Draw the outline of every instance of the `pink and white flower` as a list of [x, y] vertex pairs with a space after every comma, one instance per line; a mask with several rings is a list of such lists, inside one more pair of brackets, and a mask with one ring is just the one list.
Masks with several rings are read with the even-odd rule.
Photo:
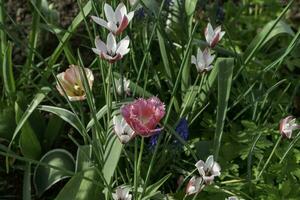
[[116, 192], [112, 194], [114, 200], [132, 200], [132, 195], [128, 193], [130, 192], [129, 188], [123, 187], [118, 187], [116, 190]]
[[[64, 96], [64, 92], [65, 90], [67, 96], [70, 101], [77, 101], [86, 99], [86, 92], [83, 85], [83, 81], [81, 78], [80, 71], [80, 67], [75, 65], [70, 65], [68, 69], [64, 72], [60, 73], [57, 75], [57, 79], [59, 82], [56, 86], [57, 89], [62, 96]], [[90, 89], [92, 89], [93, 81], [94, 83], [94, 78], [93, 74], [91, 70], [87, 68], [84, 68], [85, 73], [87, 77]]]
[[156, 128], [158, 124], [165, 114], [165, 107], [163, 103], [156, 97], [152, 97], [148, 99], [147, 100], [142, 98], [141, 98], [131, 103], [126, 105], [121, 108], [121, 112], [123, 116], [126, 121], [135, 132], [135, 133], [144, 137], [148, 137], [152, 135], [161, 130], [161, 128]]
[[[125, 94], [128, 96], [130, 95], [130, 81], [125, 78], [123, 78], [123, 86]], [[121, 78], [117, 80], [115, 80], [115, 82], [117, 93], [117, 94], [121, 96], [122, 94], [122, 80]]]
[[117, 115], [119, 116], [114, 116], [113, 119], [114, 130], [121, 143], [124, 144], [130, 141], [134, 136], [134, 132], [121, 115]]
[[296, 118], [295, 118], [292, 116], [287, 116], [287, 117], [283, 119], [280, 121], [280, 125], [279, 130], [281, 135], [286, 138], [290, 139], [292, 136], [292, 132], [297, 129], [300, 129], [300, 124], [299, 126], [296, 122]]
[[124, 55], [125, 55], [131, 50], [128, 48], [130, 41], [130, 40], [128, 36], [127, 36], [118, 43], [116, 41], [115, 36], [111, 33], [109, 33], [107, 37], [106, 45], [98, 36], [97, 38], [96, 36], [95, 43], [96, 48], [92, 48], [93, 51], [103, 59], [105, 59], [112, 63], [116, 62], [118, 60], [122, 59]]
[[117, 7], [115, 11], [113, 9], [109, 4], [105, 3], [104, 8], [104, 10], [107, 21], [104, 20], [104, 19], [94, 16], [92, 16], [93, 21], [102, 26], [106, 28], [111, 32], [116, 35], [117, 35], [121, 33], [125, 30], [129, 23], [132, 19], [134, 15], [134, 13], [133, 11], [128, 13], [127, 12], [126, 6], [122, 3], [120, 3]]
[[204, 188], [204, 185], [202, 185], [202, 179], [201, 177], [193, 176], [189, 181], [186, 188], [186, 191], [185, 191], [187, 195], [190, 195], [198, 193]]
[[215, 55], [212, 55], [210, 50], [211, 49], [207, 48], [202, 52], [200, 48], [198, 48], [197, 52], [197, 56], [196, 58], [193, 54], [191, 60], [192, 64], [195, 64], [196, 68], [199, 73], [206, 72], [212, 69], [213, 66], [212, 63], [214, 61]]
[[220, 165], [216, 162], [215, 162], [213, 157], [211, 154], [207, 159], [205, 163], [201, 160], [198, 161], [195, 165], [197, 168], [200, 174], [200, 175], [203, 179], [204, 183], [208, 185], [211, 184], [216, 176], [220, 176], [221, 175], [220, 170], [221, 170]]
[[205, 37], [207, 42], [211, 48], [214, 48], [217, 44], [222, 38], [225, 34], [225, 32], [223, 31], [221, 31], [221, 26], [219, 26], [214, 30], [211, 24], [209, 23], [208, 23], [206, 28], [205, 29]]

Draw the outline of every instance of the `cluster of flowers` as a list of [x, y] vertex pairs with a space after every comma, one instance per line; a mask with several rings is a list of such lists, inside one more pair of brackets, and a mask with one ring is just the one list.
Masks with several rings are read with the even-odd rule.
[[[140, 98], [131, 103], [121, 106], [120, 115], [115, 115], [113, 118], [114, 131], [121, 143], [125, 144], [138, 135], [144, 137], [152, 136], [163, 129], [158, 127], [160, 120], [165, 116], [165, 105], [156, 97], [152, 97], [148, 99]], [[106, 20], [95, 16], [91, 17], [94, 22], [110, 31], [106, 39], [106, 43], [101, 40], [98, 35], [95, 39], [95, 48], [91, 49], [102, 59], [106, 60], [110, 63], [114, 63], [124, 57], [130, 50], [129, 48], [130, 40], [128, 36], [125, 37], [117, 43], [116, 36], [120, 35], [126, 28], [134, 16], [134, 12], [127, 13], [127, 9], [123, 3], [120, 3], [115, 10], [105, 2], [104, 9]], [[81, 71], [79, 66], [74, 65], [70, 65], [66, 71], [57, 75], [57, 88], [60, 94], [67, 97], [70, 101], [77, 101], [86, 99], [86, 92], [83, 85], [82, 72], [86, 75], [90, 89], [92, 89], [94, 78], [92, 71], [86, 67]], [[208, 46], [203, 52], [198, 48], [196, 56], [192, 56], [191, 62], [196, 65], [198, 73], [206, 72], [212, 69], [212, 62], [214, 61], [215, 55], [212, 54], [211, 49], [214, 48], [224, 35], [220, 26], [214, 29], [209, 22], [205, 30], [205, 36]], [[213, 156], [209, 156], [205, 162], [201, 160], [195, 164], [199, 172], [200, 176], [193, 176], [190, 180], [186, 188], [187, 195], [198, 193], [207, 185], [211, 184], [216, 176], [220, 176], [220, 167], [218, 163], [214, 161]], [[129, 194], [129, 188], [118, 187], [113, 195], [113, 199], [122, 199], [131, 200], [133, 196]], [[116, 88], [119, 95], [121, 94], [121, 86], [128, 96], [131, 93], [129, 88], [130, 82], [127, 80], [115, 80]], [[187, 137], [187, 121], [183, 119], [175, 130], [183, 134], [183, 138]], [[284, 124], [282, 130], [287, 133], [295, 128], [294, 124], [289, 124], [292, 120], [287, 119], [288, 122]], [[184, 126], [186, 130], [181, 130]]]

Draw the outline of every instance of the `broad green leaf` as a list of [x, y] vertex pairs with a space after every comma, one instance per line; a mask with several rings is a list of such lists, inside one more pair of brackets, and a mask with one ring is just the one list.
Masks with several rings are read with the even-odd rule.
[[64, 122], [59, 116], [55, 115], [50, 115], [50, 119], [49, 120], [46, 128], [45, 131], [43, 139], [43, 146], [45, 150], [46, 150], [50, 149], [60, 132], [63, 126]]
[[218, 81], [218, 100], [217, 111], [216, 126], [214, 142], [215, 158], [217, 161], [222, 138], [224, 125], [227, 111], [228, 101], [229, 99], [232, 82], [233, 69], [234, 65], [234, 59], [232, 58], [218, 58], [215, 65], [216, 68], [219, 68]]
[[70, 111], [63, 108], [52, 106], [43, 105], [39, 107], [39, 111], [40, 110], [52, 113], [58, 116], [62, 119], [68, 123], [78, 131], [81, 133], [82, 133], [81, 123], [75, 115], [75, 114]]
[[3, 57], [3, 61], [2, 68], [3, 77], [4, 87], [6, 92], [10, 97], [16, 90], [15, 81], [13, 71], [12, 54], [12, 43], [9, 42], [6, 49], [5, 53]]
[[157, 2], [158, 1], [152, 0], [141, 0], [141, 1], [144, 5], [144, 6], [150, 10], [152, 12], [154, 13], [152, 14], [158, 15], [159, 11], [159, 6]]
[[30, 116], [34, 111], [37, 107], [43, 100], [50, 90], [49, 88], [45, 87], [44, 86], [38, 94], [36, 94], [36, 95], [24, 113], [21, 118], [20, 118], [18, 123], [11, 140], [9, 145], [9, 149], [10, 148], [12, 144], [19, 132], [23, 126], [27, 121]]
[[189, 16], [193, 15], [193, 14], [195, 11], [196, 6], [198, 1], [196, 0], [185, 0], [185, 9], [187, 16]]
[[101, 198], [101, 191], [99, 186], [94, 183], [95, 182], [99, 181], [99, 178], [96, 172], [96, 168], [91, 168], [88, 170], [83, 171], [79, 173], [78, 173], [71, 178], [65, 186], [64, 186], [55, 199], [56, 200], [96, 200], [103, 199], [105, 198]]
[[92, 164], [92, 146], [90, 145], [82, 145], [84, 146], [79, 146], [77, 150], [76, 164], [75, 171], [77, 173], [86, 169], [90, 168]]
[[[63, 171], [52, 168], [49, 168], [43, 165], [37, 165], [34, 172], [33, 178], [36, 191], [39, 196], [40, 196], [47, 190], [56, 183], [63, 179], [70, 177], [70, 174]], [[67, 151], [63, 149], [53, 149], [45, 154], [40, 160], [41, 163], [44, 163], [53, 166], [61, 168], [59, 169], [64, 169], [68, 171], [74, 171], [75, 169], [75, 162], [73, 156]]]
[[105, 161], [102, 171], [105, 179], [108, 182], [106, 183], [110, 183], [110, 182], [117, 166], [121, 153], [123, 145], [122, 144], [117, 138], [114, 134], [113, 136], [110, 137], [108, 144], [106, 148], [104, 157]]
[[[16, 127], [15, 116], [15, 114], [14, 109], [9, 106], [5, 105], [1, 105], [0, 108], [0, 138], [9, 141], [11, 140], [13, 133]], [[7, 106], [6, 108], [3, 106]]]

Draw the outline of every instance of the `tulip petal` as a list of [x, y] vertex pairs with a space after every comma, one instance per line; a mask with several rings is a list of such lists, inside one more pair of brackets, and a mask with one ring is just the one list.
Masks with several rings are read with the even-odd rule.
[[128, 48], [130, 41], [129, 37], [127, 36], [119, 42], [117, 48], [116, 52], [117, 54], [121, 54], [122, 56], [128, 53], [130, 49], [128, 49]]
[[96, 48], [102, 52], [106, 53], [107, 52], [107, 48], [105, 43], [97, 36], [95, 39], [95, 44]]
[[93, 21], [101, 26], [105, 27], [103, 28], [108, 28], [107, 23], [106, 21], [100, 18], [95, 16], [91, 16], [91, 17]]
[[108, 22], [111, 22], [116, 23], [115, 14], [115, 13], [112, 8], [109, 4], [105, 3], [104, 8], [105, 15], [107, 19]]
[[119, 24], [121, 24], [123, 17], [127, 15], [127, 10], [125, 5], [123, 4], [125, 3], [119, 3], [119, 4], [116, 9], [115, 11], [115, 15], [117, 20]]
[[107, 50], [108, 54], [111, 54], [109, 55], [113, 56], [115, 55], [117, 46], [115, 37], [114, 36], [112, 33], [109, 33], [107, 39]]

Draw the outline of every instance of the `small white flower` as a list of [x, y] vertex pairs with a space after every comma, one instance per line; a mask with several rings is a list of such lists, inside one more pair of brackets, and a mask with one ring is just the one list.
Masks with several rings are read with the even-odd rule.
[[115, 11], [113, 9], [109, 4], [105, 3], [104, 8], [104, 10], [107, 21], [95, 16], [92, 16], [93, 21], [102, 26], [106, 28], [111, 32], [116, 35], [122, 33], [132, 19], [134, 15], [134, 11], [127, 13], [127, 10], [124, 4], [122, 3], [120, 3], [117, 7]]
[[202, 185], [202, 179], [201, 177], [193, 176], [188, 183], [187, 187], [186, 188], [186, 194], [189, 195], [195, 194], [201, 191], [204, 187], [204, 185]]
[[130, 141], [134, 136], [134, 132], [122, 116], [123, 115], [117, 115], [119, 116], [114, 116], [113, 119], [114, 130], [121, 143], [125, 144], [126, 143]]
[[198, 48], [197, 52], [197, 56], [196, 58], [193, 54], [191, 60], [192, 64], [195, 64], [196, 67], [198, 72], [201, 73], [205, 71], [206, 72], [212, 69], [212, 62], [214, 61], [215, 55], [212, 55], [210, 50], [211, 49], [207, 48], [202, 52], [200, 48]]
[[132, 200], [132, 196], [133, 195], [129, 194], [129, 188], [122, 187], [118, 187], [116, 190], [116, 192], [112, 194], [114, 200]]
[[129, 0], [130, 5], [133, 6], [139, 1], [137, 0]]
[[107, 41], [106, 44], [98, 37], [96, 37], [95, 42], [95, 44], [96, 48], [92, 48], [92, 50], [102, 58], [107, 60], [111, 63], [112, 63], [123, 58], [123, 56], [127, 54], [130, 50], [128, 47], [130, 42], [130, 40], [128, 36], [127, 36], [118, 43], [116, 43], [116, 41], [115, 36], [111, 33], [109, 33], [107, 37]]
[[205, 163], [201, 160], [196, 163], [195, 165], [197, 168], [200, 174], [200, 175], [203, 179], [205, 183], [206, 184], [208, 185], [212, 183], [214, 179], [214, 177], [219, 176], [221, 175], [220, 170], [221, 170], [220, 165], [216, 162], [215, 162], [213, 157], [211, 154], [207, 159]]
[[225, 32], [223, 31], [221, 31], [221, 26], [219, 26], [214, 30], [211, 24], [209, 23], [208, 23], [206, 28], [205, 29], [205, 37], [207, 42], [211, 48], [214, 48], [217, 44], [222, 38], [225, 34]]
[[[123, 82], [124, 92], [127, 93], [125, 94], [129, 96], [130, 95], [130, 91], [129, 84], [130, 86], [130, 81], [125, 78], [123, 78]], [[121, 79], [115, 80], [116, 90], [117, 90], [117, 94], [121, 96], [122, 94], [122, 78], [119, 78]]]
[[292, 116], [287, 116], [287, 117], [281, 120], [280, 123], [280, 134], [284, 137], [288, 138], [289, 140], [292, 136], [292, 132], [297, 129], [300, 129], [300, 126], [296, 123], [296, 119]]

